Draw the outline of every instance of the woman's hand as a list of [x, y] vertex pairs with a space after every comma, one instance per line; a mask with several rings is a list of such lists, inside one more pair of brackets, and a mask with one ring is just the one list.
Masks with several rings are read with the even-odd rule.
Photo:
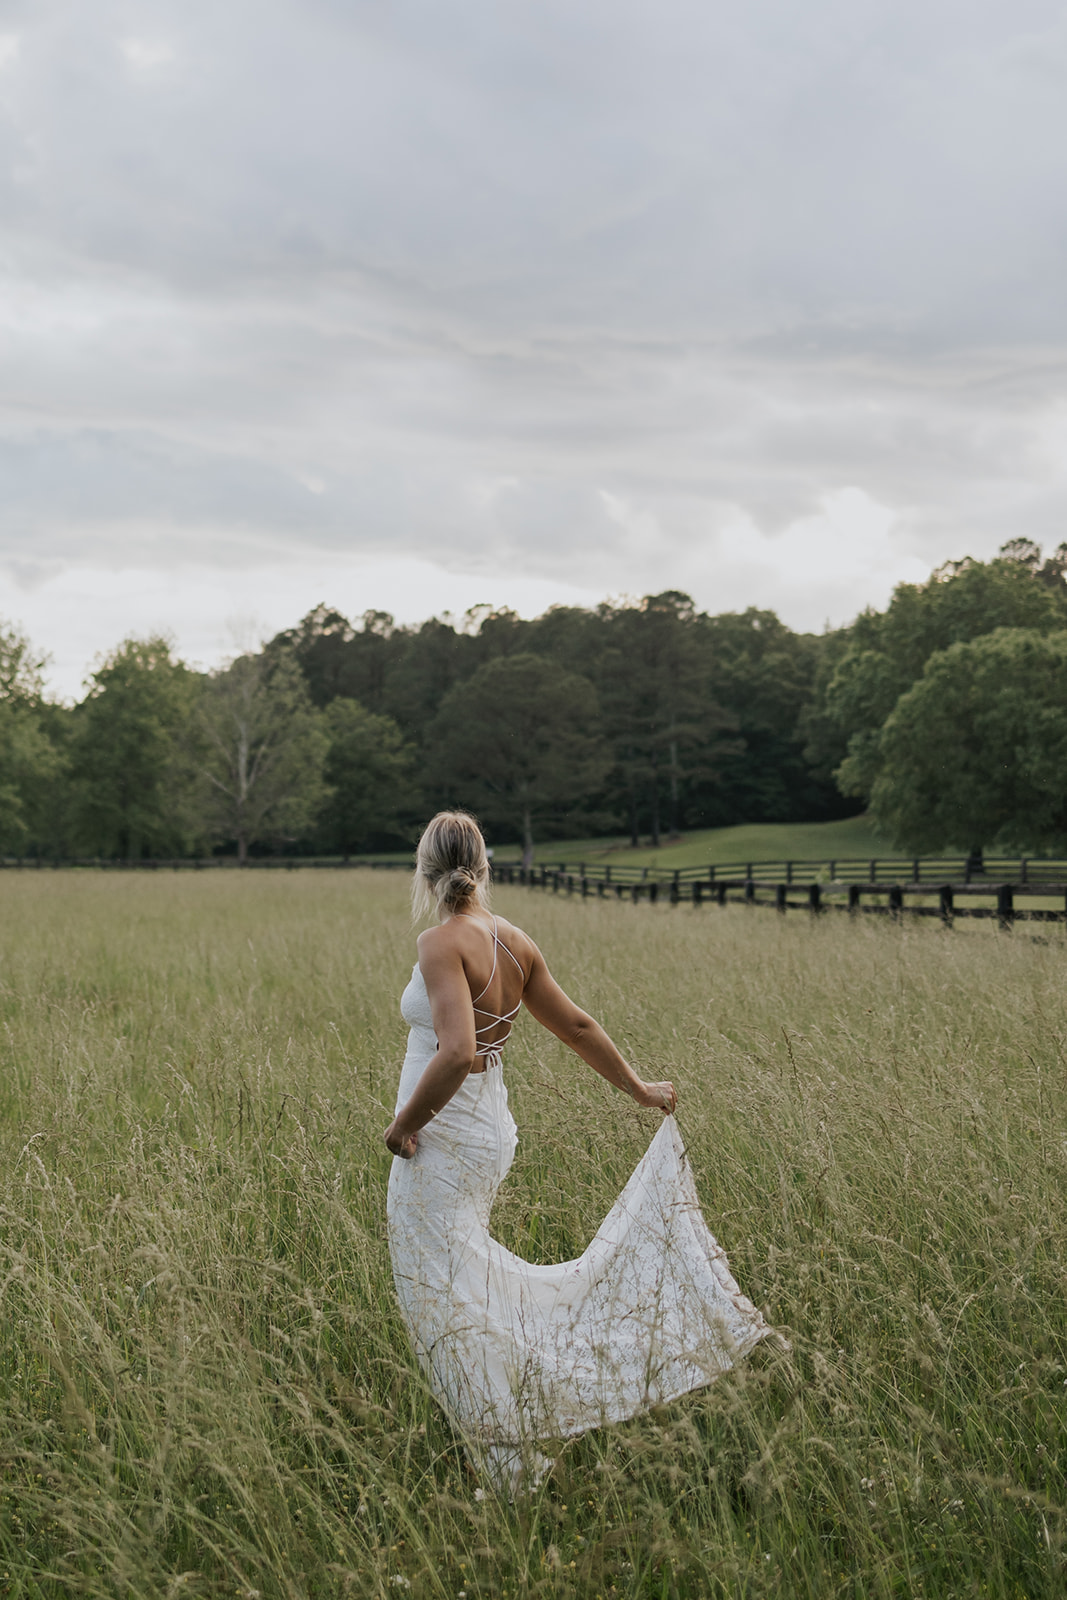
[[677, 1103], [677, 1094], [672, 1083], [668, 1081], [653, 1083], [642, 1083], [641, 1088], [634, 1096], [638, 1104], [647, 1108], [663, 1110], [668, 1115], [675, 1111]]
[[392, 1154], [403, 1159], [411, 1159], [416, 1153], [418, 1138], [418, 1133], [405, 1134], [398, 1126], [399, 1119], [395, 1119], [385, 1131], [384, 1138], [387, 1147]]

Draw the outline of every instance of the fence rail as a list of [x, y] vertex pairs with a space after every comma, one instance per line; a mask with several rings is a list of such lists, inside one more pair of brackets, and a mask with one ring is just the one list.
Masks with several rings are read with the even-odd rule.
[[305, 857], [254, 857], [240, 864], [234, 856], [199, 858], [142, 858], [138, 859], [77, 857], [27, 858], [0, 857], [0, 869], [33, 871], [72, 868], [121, 871], [196, 870], [264, 870], [327, 869], [332, 870], [363, 869], [412, 871], [413, 862], [352, 858], [348, 859]]
[[[1067, 922], [1067, 861], [987, 855], [979, 865], [973, 857], [955, 856], [770, 861], [676, 869], [567, 865], [524, 868], [509, 862], [494, 862], [493, 880], [574, 895], [698, 906], [739, 902], [751, 907], [773, 907], [782, 913], [793, 909], [936, 917], [949, 926], [956, 917], [995, 918], [1003, 928], [1022, 920]], [[120, 871], [362, 869], [411, 871], [411, 861], [358, 858], [255, 857], [240, 865], [234, 857], [146, 859], [131, 861], [102, 858], [0, 858], [0, 868], [29, 871], [65, 867]]]
[[[639, 883], [679, 884], [741, 879], [759, 884], [908, 883], [915, 884], [1015, 882], [1025, 886], [1031, 883], [1058, 884], [1067, 881], [1067, 859], [955, 854], [938, 856], [906, 857], [789, 859], [708, 865], [683, 868], [639, 867], [606, 864], [562, 863], [544, 869], [612, 885]], [[495, 865], [495, 876], [518, 870], [516, 863], [504, 862]]]
[[[949, 927], [957, 917], [995, 918], [1001, 927], [1009, 928], [1017, 921], [1067, 922], [1067, 869], [1054, 881], [1029, 875], [1024, 879], [945, 882], [917, 876], [909, 881], [890, 881], [873, 875], [862, 881], [839, 878], [828, 881], [795, 875], [774, 877], [737, 876], [736, 865], [728, 878], [725, 869], [705, 869], [700, 877], [632, 878], [628, 881], [613, 875], [582, 873], [546, 867], [525, 869], [502, 864], [495, 868], [494, 881], [583, 896], [699, 906], [739, 902], [751, 907], [772, 907], [783, 914], [792, 909], [806, 909], [811, 915], [838, 909], [853, 914], [914, 915], [938, 918]], [[812, 863], [791, 863], [808, 868]]]

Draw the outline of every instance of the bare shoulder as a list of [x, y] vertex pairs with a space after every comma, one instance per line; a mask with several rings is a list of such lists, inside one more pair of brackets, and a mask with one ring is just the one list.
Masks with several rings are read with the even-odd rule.
[[419, 963], [424, 969], [428, 966], [438, 967], [452, 965], [458, 962], [462, 965], [462, 944], [453, 925], [449, 922], [423, 930], [418, 936], [416, 941]]
[[534, 966], [541, 958], [540, 952], [536, 944], [525, 931], [502, 917], [496, 916], [496, 922], [498, 935], [522, 966], [524, 978], [528, 980]]

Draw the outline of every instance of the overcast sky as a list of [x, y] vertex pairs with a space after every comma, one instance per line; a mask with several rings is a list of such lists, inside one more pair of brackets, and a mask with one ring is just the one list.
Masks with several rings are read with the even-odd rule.
[[1015, 534], [1053, 546], [1067, 536], [1067, 9], [1044, 0], [400, 0], [0, 0], [0, 612], [53, 654], [52, 684], [73, 696], [93, 658], [127, 635], [167, 628], [186, 658], [210, 664], [244, 638], [291, 624], [321, 599], [352, 616], [374, 606], [407, 621], [488, 601], [535, 614], [549, 605], [681, 587], [709, 610], [771, 605], [796, 628], [842, 622], [948, 557], [989, 555]]

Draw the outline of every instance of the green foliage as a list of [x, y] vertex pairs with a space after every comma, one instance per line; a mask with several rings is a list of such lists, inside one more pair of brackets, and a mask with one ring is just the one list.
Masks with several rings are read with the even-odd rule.
[[[552, 1449], [553, 1471], [539, 1492], [513, 1506], [473, 1479], [410, 1351], [397, 1310], [384, 1233], [388, 1158], [381, 1140], [405, 1045], [396, 1000], [413, 958], [405, 883], [399, 873], [10, 874], [0, 938], [5, 1065], [0, 1084], [0, 1583], [10, 1600], [175, 1600], [178, 1595], [296, 1600], [453, 1600], [460, 1594], [514, 1600], [1061, 1600], [1067, 1575], [1067, 1086], [1060, 1057], [1064, 942], [1041, 945], [976, 924], [948, 935], [931, 926], [642, 908], [499, 891], [497, 908], [530, 928], [563, 983], [640, 1062], [677, 1081], [682, 1127], [705, 1213], [742, 1287], [791, 1338], [791, 1354], [763, 1349], [732, 1375], [655, 1413]], [[567, 1258], [586, 1246], [657, 1125], [522, 1016], [504, 1064], [521, 1142], [492, 1221], [496, 1235], [528, 1259]]]
[[87, 853], [128, 858], [184, 853], [196, 826], [192, 811], [192, 778], [184, 743], [196, 691], [196, 676], [172, 657], [169, 641], [160, 636], [142, 640], [128, 639], [91, 674], [89, 693], [75, 711], [71, 736], [72, 826], [75, 842]]
[[898, 585], [886, 613], [864, 612], [849, 629], [849, 640], [826, 691], [825, 715], [848, 741], [848, 755], [838, 769], [838, 780], [844, 794], [869, 797], [881, 769], [880, 731], [900, 696], [920, 677], [927, 661], [936, 652], [986, 635], [1001, 627], [1033, 629], [1044, 633], [1067, 628], [1067, 589], [1055, 556], [1042, 568], [1032, 554], [1038, 547], [1025, 543], [1007, 547], [1017, 551], [987, 563], [968, 561], [952, 563], [938, 570], [925, 585]]
[[1067, 631], [1044, 633], [1031, 629], [1003, 628], [969, 643], [956, 644], [929, 657], [923, 675], [897, 702], [878, 738], [878, 776], [873, 787], [872, 812], [879, 827], [909, 851], [931, 852], [946, 848], [996, 845], [1027, 852], [1062, 852], [1067, 844]]
[[532, 860], [534, 823], [549, 812], [558, 812], [600, 784], [609, 760], [596, 725], [598, 709], [596, 693], [590, 682], [539, 656], [524, 653], [487, 663], [446, 695], [427, 737], [431, 774], [452, 803], [469, 807], [489, 821], [504, 820], [521, 829], [526, 857]]
[[0, 853], [22, 853], [27, 847], [39, 843], [47, 830], [45, 826], [65, 765], [56, 739], [56, 719], [43, 701], [42, 673], [47, 661], [35, 654], [28, 640], [16, 630], [0, 625]]
[[827, 815], [843, 815], [855, 808], [829, 799], [830, 772], [814, 770], [818, 763], [805, 748], [812, 734], [804, 719], [816, 696], [816, 679], [828, 647], [826, 638], [793, 633], [773, 612], [751, 608], [742, 613], [729, 613], [705, 619], [704, 628], [710, 660], [710, 681], [718, 703], [729, 708], [737, 737], [719, 746], [714, 783], [703, 802], [708, 816], [760, 821], [814, 818]]
[[329, 743], [292, 653], [277, 649], [257, 655], [245, 654], [204, 681], [196, 704], [197, 750], [201, 813], [212, 836], [220, 841], [236, 841], [238, 860], [245, 861], [251, 843], [293, 841], [310, 829], [327, 796], [323, 773]]
[[[632, 838], [646, 827], [658, 845], [661, 833], [706, 825], [709, 820], [835, 816], [847, 811], [829, 773], [844, 752], [843, 745], [814, 772], [803, 751], [811, 730], [804, 727], [827, 641], [794, 634], [770, 612], [708, 618], [684, 594], [669, 591], [640, 600], [595, 608], [555, 607], [528, 623], [508, 611], [476, 606], [459, 621], [436, 617], [416, 627], [398, 627], [387, 613], [367, 612], [356, 627], [322, 605], [269, 647], [292, 648], [317, 706], [337, 697], [353, 697], [373, 713], [391, 716], [420, 752], [428, 809], [444, 804], [452, 792], [444, 774], [436, 783], [429, 769], [431, 733], [446, 694], [492, 662], [521, 655], [535, 655], [592, 682], [600, 700], [602, 732], [610, 748], [611, 766], [600, 786], [567, 803], [577, 826], [609, 832], [628, 822]], [[544, 829], [560, 832], [559, 819], [545, 819]]]
[[668, 830], [677, 834], [681, 823], [680, 794], [684, 779], [713, 770], [713, 747], [732, 721], [712, 697], [692, 600], [687, 595], [669, 591], [645, 598], [638, 606], [621, 606], [604, 615], [606, 636], [597, 665], [606, 728], [614, 754], [614, 786], [626, 796], [633, 844], [637, 842], [639, 809], [647, 808], [653, 845], [660, 844], [664, 790], [668, 801]]
[[346, 858], [355, 851], [368, 848], [378, 836], [394, 834], [401, 828], [401, 811], [410, 809], [418, 794], [412, 749], [393, 719], [371, 713], [355, 700], [338, 697], [328, 703], [321, 723], [329, 745], [323, 774], [331, 791], [320, 821], [328, 849], [339, 850]]

